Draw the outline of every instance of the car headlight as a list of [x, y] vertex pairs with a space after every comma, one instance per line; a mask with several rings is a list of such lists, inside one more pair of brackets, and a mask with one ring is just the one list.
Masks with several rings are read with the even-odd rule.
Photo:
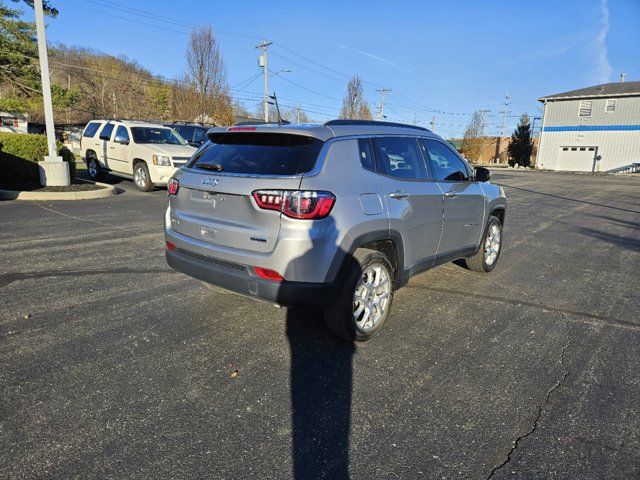
[[153, 163], [154, 165], [163, 166], [171, 166], [171, 159], [169, 156], [159, 155], [153, 155], [152, 160], [153, 158]]

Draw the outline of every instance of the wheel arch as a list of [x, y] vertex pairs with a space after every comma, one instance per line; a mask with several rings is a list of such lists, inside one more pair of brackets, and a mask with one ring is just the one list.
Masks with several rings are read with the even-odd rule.
[[492, 207], [490, 211], [489, 217], [493, 216], [497, 217], [500, 221], [503, 226], [504, 224], [506, 212], [506, 206], [504, 205], [499, 204]]
[[142, 158], [136, 157], [132, 159], [132, 167], [135, 168], [135, 166], [139, 163], [143, 163], [147, 165], [147, 169], [148, 167], [148, 162]]
[[345, 270], [349, 263], [349, 259], [352, 258], [356, 250], [364, 248], [381, 252], [387, 257], [393, 268], [394, 283], [398, 283], [404, 267], [404, 250], [402, 238], [398, 232], [386, 230], [378, 230], [364, 233], [355, 237], [348, 249], [342, 250], [341, 258], [338, 259], [340, 265], [337, 269], [336, 280], [339, 282], [343, 277]]

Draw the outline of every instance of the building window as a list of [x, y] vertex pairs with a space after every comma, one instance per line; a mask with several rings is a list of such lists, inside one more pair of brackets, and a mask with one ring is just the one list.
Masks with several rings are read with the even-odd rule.
[[616, 106], [616, 100], [614, 99], [608, 99], [607, 101], [606, 99], [605, 112], [607, 113], [611, 113], [615, 112]]
[[580, 117], [584, 117], [591, 116], [592, 108], [592, 101], [584, 100], [580, 101], [579, 115]]

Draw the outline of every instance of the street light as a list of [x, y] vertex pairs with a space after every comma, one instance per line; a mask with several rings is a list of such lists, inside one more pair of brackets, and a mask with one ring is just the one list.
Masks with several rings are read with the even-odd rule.
[[43, 4], [43, 0], [34, 0], [34, 6], [35, 18], [42, 88], [44, 108], [47, 143], [48, 147], [48, 156], [45, 156], [44, 161], [38, 163], [39, 169], [40, 181], [43, 186], [66, 186], [70, 185], [70, 176], [68, 163], [63, 161], [62, 157], [57, 155], [57, 150], [53, 118], [53, 113], [51, 96], [49, 71], [44, 22]]
[[288, 73], [293, 72], [289, 69], [283, 69], [276, 72], [269, 72], [269, 77], [277, 76], [282, 73]]

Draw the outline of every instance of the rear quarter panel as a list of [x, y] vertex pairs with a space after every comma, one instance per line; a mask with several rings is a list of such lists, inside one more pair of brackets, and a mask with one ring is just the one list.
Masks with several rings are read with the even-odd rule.
[[322, 269], [326, 281], [334, 281], [344, 257], [352, 252], [356, 239], [378, 233], [380, 238], [388, 238], [389, 228], [388, 213], [383, 199], [380, 179], [377, 174], [364, 169], [360, 163], [357, 139], [337, 139], [328, 142], [321, 171], [317, 174], [303, 177], [301, 184], [301, 190], [320, 190], [329, 191], [336, 196], [336, 202], [329, 217], [321, 221], [327, 223], [322, 236], [323, 242], [313, 241], [315, 251], [306, 258], [297, 259], [296, 270], [299, 275], [310, 269]]

